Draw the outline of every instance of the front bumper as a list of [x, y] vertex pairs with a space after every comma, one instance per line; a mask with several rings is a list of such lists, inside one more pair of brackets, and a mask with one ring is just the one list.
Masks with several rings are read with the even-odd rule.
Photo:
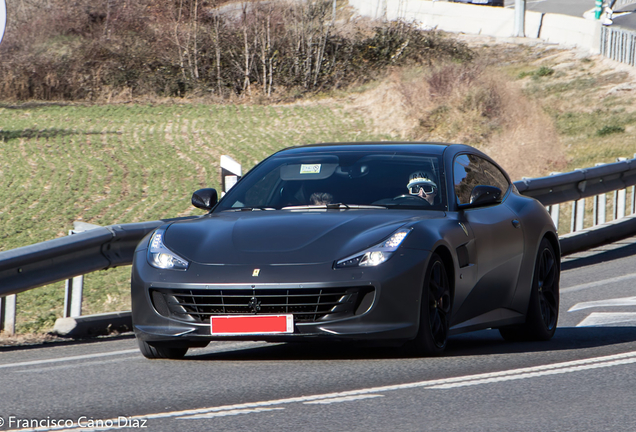
[[[147, 263], [145, 249], [138, 249], [134, 255], [131, 284], [133, 324], [137, 337], [147, 342], [169, 342], [173, 344], [194, 345], [213, 340], [299, 341], [304, 339], [404, 341], [414, 338], [418, 332], [420, 305], [424, 274], [431, 253], [419, 250], [400, 249], [386, 262], [376, 267], [333, 269], [331, 263], [296, 265], [204, 265], [192, 263], [187, 271], [157, 270]], [[253, 313], [256, 309], [248, 304], [250, 296], [264, 300], [258, 313], [294, 313], [294, 332], [283, 334], [215, 336], [211, 335], [210, 314]], [[278, 309], [270, 308], [265, 298], [277, 296], [275, 303]], [[203, 301], [216, 306], [198, 306]], [[304, 302], [297, 300], [304, 296], [311, 299]], [[259, 269], [258, 276], [254, 276], [254, 269]], [[228, 299], [233, 299], [234, 304], [228, 305]], [[317, 312], [312, 314], [310, 309], [315, 307]], [[223, 303], [227, 308], [215, 307]], [[317, 304], [316, 294], [321, 297]]]

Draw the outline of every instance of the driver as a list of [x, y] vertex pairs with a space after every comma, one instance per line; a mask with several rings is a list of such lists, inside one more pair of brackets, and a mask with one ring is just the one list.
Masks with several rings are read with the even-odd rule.
[[418, 171], [413, 173], [409, 177], [409, 182], [407, 186], [409, 194], [417, 196], [427, 201], [431, 205], [433, 205], [437, 192], [437, 184], [432, 180], [433, 176], [424, 171]]

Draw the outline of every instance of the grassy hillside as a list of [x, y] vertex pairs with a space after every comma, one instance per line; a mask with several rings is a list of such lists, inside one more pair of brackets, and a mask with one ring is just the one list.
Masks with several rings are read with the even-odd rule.
[[[1, 106], [0, 112], [0, 250], [6, 250], [66, 235], [76, 220], [102, 225], [140, 221], [202, 213], [190, 205], [191, 192], [202, 187], [218, 187], [220, 178], [219, 157], [225, 153], [240, 162], [245, 171], [274, 151], [288, 146], [317, 142], [387, 139], [387, 135], [371, 133], [363, 118], [336, 105], [253, 106], [185, 104], [143, 105], [101, 105], [97, 106], [28, 104], [20, 106]], [[85, 280], [84, 314], [129, 309], [129, 267], [89, 274]], [[64, 283], [52, 285], [18, 295], [18, 333], [48, 329], [62, 313]]]

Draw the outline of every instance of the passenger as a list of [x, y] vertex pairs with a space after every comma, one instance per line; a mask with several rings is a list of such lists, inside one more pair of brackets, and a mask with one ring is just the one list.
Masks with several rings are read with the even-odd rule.
[[313, 205], [326, 205], [332, 203], [333, 199], [333, 197], [331, 194], [322, 192], [315, 192], [317, 193], [313, 193], [310, 197], [310, 204]]
[[411, 174], [409, 178], [409, 182], [407, 186], [409, 194], [418, 196], [427, 201], [430, 205], [434, 205], [438, 189], [436, 184], [432, 179], [434, 178], [431, 174], [424, 171], [419, 171]]

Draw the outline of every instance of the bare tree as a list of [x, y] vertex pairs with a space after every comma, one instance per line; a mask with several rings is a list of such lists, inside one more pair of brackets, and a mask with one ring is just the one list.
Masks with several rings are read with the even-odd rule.
[[249, 76], [250, 68], [250, 54], [248, 38], [248, 29], [247, 12], [248, 4], [243, 2], [242, 7], [242, 27], [244, 39], [244, 56], [245, 62], [244, 71], [243, 92], [247, 91], [249, 95], [251, 93], [250, 80]]

